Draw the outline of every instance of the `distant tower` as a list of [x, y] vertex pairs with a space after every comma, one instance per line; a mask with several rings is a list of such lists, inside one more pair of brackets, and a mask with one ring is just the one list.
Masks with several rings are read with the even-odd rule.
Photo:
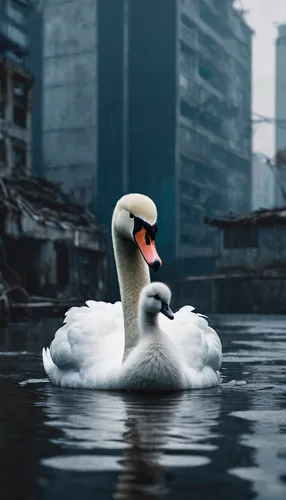
[[[276, 152], [277, 164], [280, 182], [282, 182], [284, 190], [286, 189], [286, 23], [278, 25], [278, 34], [276, 42]], [[276, 204], [279, 205], [286, 204], [286, 200], [283, 198], [280, 187], [277, 185], [276, 196]]]

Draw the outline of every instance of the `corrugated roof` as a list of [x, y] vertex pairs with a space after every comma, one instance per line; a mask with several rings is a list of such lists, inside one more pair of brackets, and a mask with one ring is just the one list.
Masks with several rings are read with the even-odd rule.
[[268, 226], [277, 225], [286, 225], [286, 206], [272, 209], [262, 209], [255, 211], [242, 215], [231, 215], [223, 217], [214, 217], [216, 218], [205, 217], [204, 220], [205, 224], [214, 227], [219, 227], [221, 228], [233, 226], [250, 225]]
[[23, 211], [34, 218], [37, 218], [41, 224], [48, 222], [61, 227], [65, 227], [83, 228], [95, 232], [105, 233], [104, 229], [98, 224], [95, 216], [84, 207], [75, 203], [70, 196], [64, 193], [58, 185], [43, 178], [38, 177], [26, 176], [27, 177], [7, 178], [0, 178], [0, 209], [4, 208], [9, 212], [14, 211], [15, 213]]

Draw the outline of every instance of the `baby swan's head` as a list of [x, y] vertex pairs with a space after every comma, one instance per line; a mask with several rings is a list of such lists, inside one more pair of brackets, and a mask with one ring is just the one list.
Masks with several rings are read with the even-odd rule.
[[157, 316], [160, 312], [170, 319], [174, 319], [174, 315], [170, 307], [171, 297], [171, 292], [169, 288], [164, 284], [159, 282], [154, 282], [149, 284], [143, 289], [141, 293], [139, 306], [139, 310], [150, 315], [155, 315]]

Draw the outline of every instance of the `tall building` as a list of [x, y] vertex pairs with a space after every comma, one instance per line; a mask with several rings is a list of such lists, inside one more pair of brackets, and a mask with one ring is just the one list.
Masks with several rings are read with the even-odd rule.
[[27, 69], [27, 56], [29, 44], [27, 22], [31, 6], [30, 2], [22, 0], [0, 0], [0, 7], [0, 131], [0, 174], [6, 177], [29, 174], [31, 170], [31, 130], [30, 126], [31, 116], [31, 95], [32, 79]]
[[276, 142], [276, 155], [277, 175], [276, 198], [276, 205], [286, 205], [286, 23], [278, 26], [278, 35], [276, 41]]
[[186, 272], [205, 272], [214, 265], [214, 233], [203, 224], [203, 216], [230, 211], [240, 212], [250, 210], [251, 190], [251, 45], [252, 32], [231, 0], [155, 0], [147, 5], [145, 0], [92, 0], [70, 0], [68, 10], [64, 0], [46, 0], [43, 13], [44, 28], [43, 105], [43, 165], [45, 174], [49, 179], [62, 182], [67, 190], [73, 190], [78, 200], [91, 206], [102, 223], [109, 226], [114, 203], [124, 192], [137, 191], [150, 195], [158, 206], [160, 230], [158, 244], [168, 276], [178, 276], [181, 268]]

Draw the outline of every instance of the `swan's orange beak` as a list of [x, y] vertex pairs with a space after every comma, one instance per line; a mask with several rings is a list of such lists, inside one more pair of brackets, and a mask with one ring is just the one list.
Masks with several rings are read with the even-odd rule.
[[150, 267], [156, 271], [161, 267], [162, 261], [159, 256], [156, 249], [155, 242], [148, 233], [144, 227], [141, 230], [135, 233], [134, 237], [137, 244], [146, 262]]

